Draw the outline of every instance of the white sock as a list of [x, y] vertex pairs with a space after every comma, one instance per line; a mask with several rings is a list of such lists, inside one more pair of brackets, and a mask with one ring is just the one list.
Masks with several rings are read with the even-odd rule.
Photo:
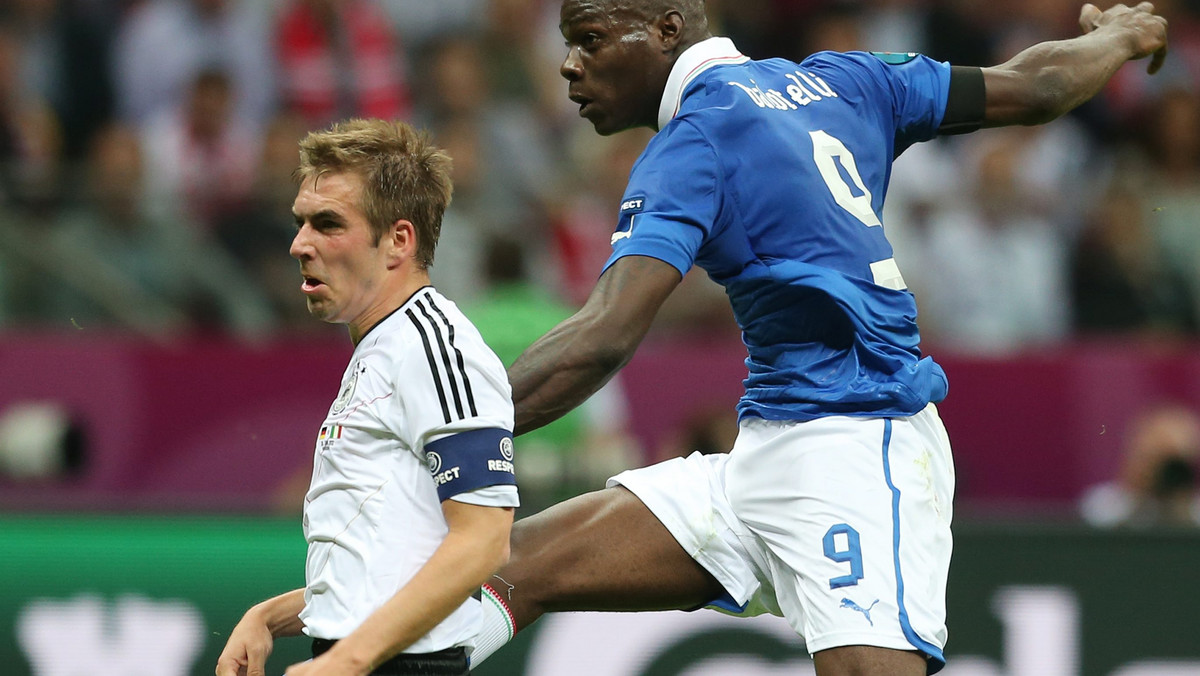
[[515, 632], [515, 624], [510, 610], [507, 605], [507, 600], [490, 585], [486, 584], [482, 588], [481, 598], [483, 615], [475, 643], [475, 647], [470, 656], [470, 665], [472, 669], [512, 639]]

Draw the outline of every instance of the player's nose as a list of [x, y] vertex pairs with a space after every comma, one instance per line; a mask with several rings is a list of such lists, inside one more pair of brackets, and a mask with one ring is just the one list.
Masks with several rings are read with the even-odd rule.
[[567, 55], [560, 67], [560, 74], [569, 81], [574, 82], [581, 78], [583, 73], [582, 64], [579, 58], [579, 47], [574, 47], [569, 50]]
[[306, 225], [299, 227], [296, 233], [289, 248], [289, 254], [294, 258], [300, 260], [304, 260], [312, 257], [313, 252], [313, 248], [307, 232], [311, 229]]

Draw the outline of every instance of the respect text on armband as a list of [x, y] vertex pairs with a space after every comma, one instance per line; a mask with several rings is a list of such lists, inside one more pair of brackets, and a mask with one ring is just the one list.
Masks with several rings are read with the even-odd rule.
[[442, 485], [459, 478], [460, 474], [460, 467], [455, 467], [451, 468], [432, 475], [436, 485]]
[[497, 472], [515, 473], [515, 467], [513, 462], [505, 460], [493, 459], [487, 461], [487, 466], [490, 471]]

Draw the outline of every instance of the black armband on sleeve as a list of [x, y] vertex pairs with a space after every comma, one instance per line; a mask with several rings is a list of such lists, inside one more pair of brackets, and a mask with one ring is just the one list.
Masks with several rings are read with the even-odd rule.
[[941, 136], [966, 133], [978, 130], [982, 125], [985, 111], [986, 97], [982, 69], [977, 67], [952, 66], [946, 110], [938, 132]]

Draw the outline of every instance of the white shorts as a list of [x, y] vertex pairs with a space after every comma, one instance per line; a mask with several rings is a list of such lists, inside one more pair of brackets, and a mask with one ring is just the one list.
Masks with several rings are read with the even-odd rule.
[[783, 616], [804, 640], [810, 653], [841, 646], [866, 645], [923, 652], [930, 660], [930, 674], [942, 668], [945, 639], [945, 592], [952, 547], [951, 523], [954, 473], [948, 438], [933, 404], [910, 418], [829, 417], [807, 422], [744, 420], [731, 453], [672, 459], [646, 468], [622, 472], [607, 483], [627, 487], [663, 522], [679, 543], [725, 587], [729, 597], [714, 606], [747, 614], [767, 612]]

